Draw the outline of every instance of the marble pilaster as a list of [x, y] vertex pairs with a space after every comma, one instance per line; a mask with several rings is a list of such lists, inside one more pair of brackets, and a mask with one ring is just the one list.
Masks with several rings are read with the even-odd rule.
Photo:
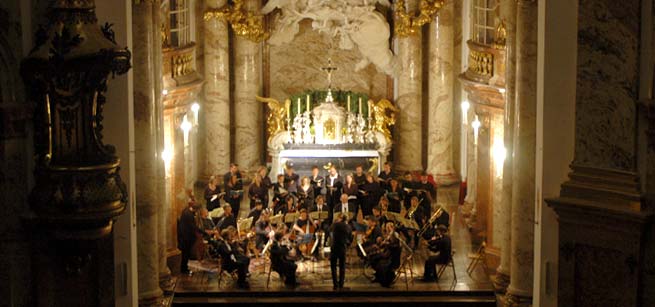
[[500, 231], [498, 240], [500, 249], [500, 258], [499, 265], [496, 270], [496, 275], [494, 279], [494, 285], [497, 292], [504, 294], [509, 284], [511, 251], [511, 218], [513, 171], [513, 142], [514, 120], [515, 101], [516, 63], [516, 0], [502, 0], [500, 3], [500, 13], [501, 19], [505, 24], [507, 33], [505, 49], [505, 64], [506, 68], [505, 73], [506, 86], [505, 99], [505, 111], [503, 133], [504, 145], [506, 152], [505, 160], [503, 164], [502, 177], [502, 194], [501, 199], [498, 205], [499, 211], [497, 224]]
[[452, 184], [458, 180], [453, 168], [453, 121], [454, 73], [453, 69], [454, 53], [454, 0], [447, 0], [434, 20], [429, 26], [429, 51], [429, 105], [427, 145], [427, 166], [428, 172], [433, 173], [438, 184]]
[[[235, 122], [234, 159], [240, 166], [241, 170], [253, 171], [259, 166], [262, 154], [262, 121], [262, 104], [255, 100], [255, 95], [261, 94], [261, 44], [250, 40], [245, 37], [236, 35], [234, 41], [234, 85], [234, 118]], [[259, 10], [261, 5], [261, 0], [244, 0], [244, 8], [250, 11], [255, 12]]]
[[159, 284], [159, 260], [158, 215], [160, 200], [157, 182], [159, 177], [156, 160], [157, 152], [157, 112], [155, 90], [156, 78], [154, 74], [154, 35], [153, 24], [154, 6], [152, 1], [143, 1], [137, 4], [133, 3], [133, 14], [141, 17], [133, 19], [133, 33], [134, 49], [132, 54], [134, 63], [134, 112], [135, 154], [136, 192], [137, 232], [139, 303], [148, 304], [157, 300], [162, 294]]
[[[423, 140], [422, 133], [422, 69], [423, 65], [422, 60], [422, 36], [420, 30], [416, 33], [408, 36], [396, 37], [398, 57], [401, 64], [400, 71], [396, 80], [397, 84], [397, 97], [396, 104], [400, 111], [397, 120], [395, 129], [396, 139], [396, 144], [395, 148], [396, 152], [395, 166], [398, 170], [405, 171], [423, 170], [422, 159], [422, 144]], [[407, 7], [407, 11], [411, 13], [416, 11], [418, 4], [418, 0], [410, 0], [406, 2]]]
[[[224, 19], [213, 18], [204, 21], [204, 78], [205, 82], [204, 89], [204, 109], [202, 113], [204, 117], [205, 170], [203, 176], [208, 177], [212, 175], [224, 173], [229, 168], [230, 158], [230, 84], [229, 61], [229, 47], [228, 24]], [[214, 9], [223, 7], [227, 0], [207, 0], [205, 9]]]
[[510, 281], [506, 294], [507, 306], [524, 306], [531, 305], [532, 297], [533, 277], [535, 185], [536, 141], [537, 69], [537, 0], [518, 0], [517, 5], [516, 32], [516, 104], [514, 112], [513, 151], [514, 155], [511, 217], [511, 248]]

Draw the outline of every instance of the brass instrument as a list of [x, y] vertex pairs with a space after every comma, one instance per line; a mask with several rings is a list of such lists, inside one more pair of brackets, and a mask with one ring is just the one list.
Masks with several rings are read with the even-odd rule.
[[419, 237], [423, 237], [422, 236], [432, 225], [436, 219], [440, 217], [443, 213], [444, 211], [442, 207], [439, 207], [435, 212], [430, 218], [427, 223], [426, 222], [420, 230], [418, 234]]

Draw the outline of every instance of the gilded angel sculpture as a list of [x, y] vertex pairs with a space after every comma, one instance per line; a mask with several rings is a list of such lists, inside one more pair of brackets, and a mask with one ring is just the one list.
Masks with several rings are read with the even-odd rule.
[[269, 109], [269, 113], [267, 119], [267, 131], [270, 138], [278, 133], [286, 130], [285, 125], [287, 120], [288, 112], [291, 102], [290, 98], [285, 100], [284, 104], [282, 104], [277, 100], [272, 98], [268, 98], [256, 96], [257, 101], [262, 102], [267, 104]]
[[391, 135], [389, 127], [395, 124], [395, 113], [399, 111], [388, 99], [382, 99], [376, 103], [374, 101], [372, 104], [372, 115], [374, 124], [373, 125], [375, 131], [378, 131], [384, 135], [387, 140], [391, 140]]

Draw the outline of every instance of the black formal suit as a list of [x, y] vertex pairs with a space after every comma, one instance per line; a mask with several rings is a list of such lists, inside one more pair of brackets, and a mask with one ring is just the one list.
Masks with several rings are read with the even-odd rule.
[[198, 235], [202, 235], [204, 233], [197, 225], [195, 221], [195, 212], [188, 207], [183, 210], [183, 211], [178, 221], [177, 229], [178, 239], [178, 246], [182, 253], [181, 270], [184, 273], [188, 272], [188, 261], [191, 255], [191, 251]]
[[348, 212], [352, 212], [353, 215], [352, 218], [355, 218], [357, 213], [357, 205], [354, 203], [349, 201], [347, 204], [338, 203], [334, 208], [333, 211], [334, 214], [342, 213], [344, 209], [344, 206], [348, 205], [347, 206]]
[[366, 175], [364, 174], [360, 175], [354, 174], [353, 177], [355, 183], [360, 186], [366, 183]]
[[327, 202], [328, 206], [332, 207], [339, 202], [339, 199], [342, 193], [342, 188], [344, 183], [342, 178], [339, 174], [334, 178], [329, 176], [325, 178], [325, 184], [327, 191]]
[[[345, 265], [346, 251], [352, 240], [351, 229], [345, 222], [337, 222], [332, 225], [330, 230], [332, 239], [330, 258], [331, 272], [334, 287], [339, 288], [343, 287], [345, 278]], [[337, 264], [339, 267], [339, 273], [337, 277]]]
[[314, 189], [315, 195], [324, 194], [322, 195], [326, 194], [326, 191], [322, 189], [326, 188], [325, 187], [325, 178], [319, 175], [315, 177], [311, 176], [310, 179], [310, 183]]
[[375, 280], [385, 287], [390, 287], [395, 277], [395, 272], [400, 265], [400, 259], [402, 250], [398, 239], [393, 234], [387, 241], [382, 253], [372, 258], [377, 258], [370, 264], [375, 270]]
[[241, 284], [245, 282], [246, 276], [248, 272], [248, 267], [250, 263], [250, 259], [244, 255], [236, 251], [236, 249], [227, 242], [222, 239], [216, 242], [216, 247], [217, 251], [220, 256], [223, 270], [230, 272], [237, 271], [238, 277], [237, 282]]
[[271, 269], [275, 271], [285, 280], [285, 284], [296, 284], [296, 279], [295, 272], [296, 274], [297, 265], [292, 261], [286, 258], [290, 250], [286, 246], [282, 246], [279, 242], [275, 241], [271, 247], [270, 253], [271, 261]]
[[436, 264], [447, 264], [450, 260], [452, 248], [451, 239], [448, 235], [444, 235], [428, 242], [428, 248], [434, 252], [438, 252], [438, 254], [430, 257], [425, 261], [424, 270], [424, 279], [429, 280], [437, 278], [436, 273]]
[[[329, 211], [330, 211], [327, 205], [323, 204], [320, 209], [321, 212], [326, 211], [324, 212], [328, 212], [328, 218], [322, 221], [319, 228], [325, 232], [327, 232], [330, 224], [331, 224], [331, 220], [329, 218]], [[313, 212], [317, 212], [319, 211], [319, 207], [315, 204], [310, 208], [310, 213]]]

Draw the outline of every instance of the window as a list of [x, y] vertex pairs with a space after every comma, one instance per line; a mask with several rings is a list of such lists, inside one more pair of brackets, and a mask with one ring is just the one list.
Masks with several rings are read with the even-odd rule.
[[181, 47], [187, 45], [191, 40], [191, 19], [190, 12], [191, 0], [170, 0], [170, 9], [169, 13], [170, 27], [170, 45], [173, 47]]
[[472, 27], [472, 33], [474, 41], [481, 44], [490, 45], [494, 42], [495, 26], [495, 13], [497, 6], [497, 0], [473, 0], [472, 19], [473, 22]]

